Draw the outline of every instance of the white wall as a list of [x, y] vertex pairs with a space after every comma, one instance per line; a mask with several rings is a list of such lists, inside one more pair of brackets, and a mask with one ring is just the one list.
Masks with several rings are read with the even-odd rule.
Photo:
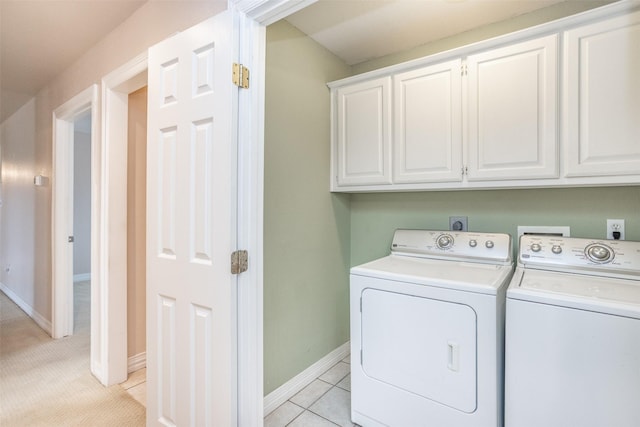
[[41, 298], [35, 294], [33, 286], [34, 279], [35, 231], [36, 211], [36, 194], [49, 193], [51, 187], [34, 187], [33, 177], [40, 172], [33, 162], [36, 144], [35, 115], [35, 100], [31, 100], [0, 126], [0, 140], [2, 155], [1, 197], [2, 203], [0, 207], [0, 281], [2, 289], [27, 311], [33, 308]]
[[217, 0], [202, 1], [149, 1], [118, 27], [89, 50], [73, 65], [42, 89], [32, 101], [2, 124], [2, 149], [7, 169], [6, 207], [2, 219], [0, 266], [12, 263], [12, 270], [8, 276], [1, 276], [8, 286], [12, 286], [30, 303], [39, 316], [51, 320], [51, 181], [44, 187], [34, 189], [32, 182], [35, 171], [49, 177], [52, 169], [52, 111], [94, 83], [100, 83], [101, 78], [160, 41], [226, 9], [227, 1]]

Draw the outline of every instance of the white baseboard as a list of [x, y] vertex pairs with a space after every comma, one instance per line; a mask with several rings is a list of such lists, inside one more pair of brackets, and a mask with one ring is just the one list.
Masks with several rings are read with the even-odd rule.
[[348, 341], [322, 358], [281, 386], [264, 397], [264, 416], [266, 416], [300, 391], [308, 385], [334, 365], [345, 358], [350, 352], [350, 342]]
[[143, 352], [136, 355], [132, 356], [128, 358], [128, 373], [131, 373], [146, 367], [146, 352]]
[[52, 327], [51, 322], [45, 318], [28, 304], [23, 300], [14, 292], [4, 284], [0, 282], [0, 289], [17, 305], [43, 329], [47, 334], [52, 335]]
[[88, 281], [91, 280], [91, 273], [83, 273], [81, 274], [74, 274], [73, 279], [74, 282]]

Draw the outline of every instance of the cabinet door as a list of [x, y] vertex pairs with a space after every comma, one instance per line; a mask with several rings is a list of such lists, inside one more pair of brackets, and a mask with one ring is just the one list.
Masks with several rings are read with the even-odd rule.
[[564, 81], [566, 105], [563, 120], [565, 131], [563, 137], [567, 147], [566, 176], [594, 176], [640, 174], [640, 11], [568, 31], [564, 34], [566, 71], [564, 75]]
[[408, 183], [454, 181], [462, 181], [462, 109], [461, 86], [461, 59], [399, 74], [394, 77], [394, 168], [393, 179], [394, 183]]
[[390, 151], [391, 123], [391, 83], [390, 76], [336, 89], [336, 148], [336, 177], [338, 186], [391, 184]]
[[530, 179], [558, 177], [557, 120], [557, 85], [558, 65], [557, 34], [492, 50], [468, 57], [468, 180]]

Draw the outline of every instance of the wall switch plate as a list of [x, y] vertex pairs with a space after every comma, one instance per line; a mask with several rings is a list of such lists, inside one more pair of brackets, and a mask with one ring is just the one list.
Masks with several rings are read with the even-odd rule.
[[[607, 219], [606, 239], [613, 240], [625, 240], [625, 219]], [[614, 235], [614, 233], [619, 233], [619, 236]]]
[[450, 217], [449, 218], [449, 230], [454, 231], [468, 231], [468, 217], [466, 216], [452, 216]]

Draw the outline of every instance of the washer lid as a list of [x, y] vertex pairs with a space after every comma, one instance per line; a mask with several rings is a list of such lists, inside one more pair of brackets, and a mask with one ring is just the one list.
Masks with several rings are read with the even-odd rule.
[[629, 317], [640, 318], [640, 280], [635, 280], [603, 277], [528, 269], [518, 269], [507, 292], [507, 297], [517, 299], [562, 306]]
[[437, 287], [460, 290], [470, 292], [495, 295], [500, 288], [507, 285], [512, 272], [512, 265], [498, 265], [416, 258], [402, 255], [390, 255], [353, 268], [351, 274]]

